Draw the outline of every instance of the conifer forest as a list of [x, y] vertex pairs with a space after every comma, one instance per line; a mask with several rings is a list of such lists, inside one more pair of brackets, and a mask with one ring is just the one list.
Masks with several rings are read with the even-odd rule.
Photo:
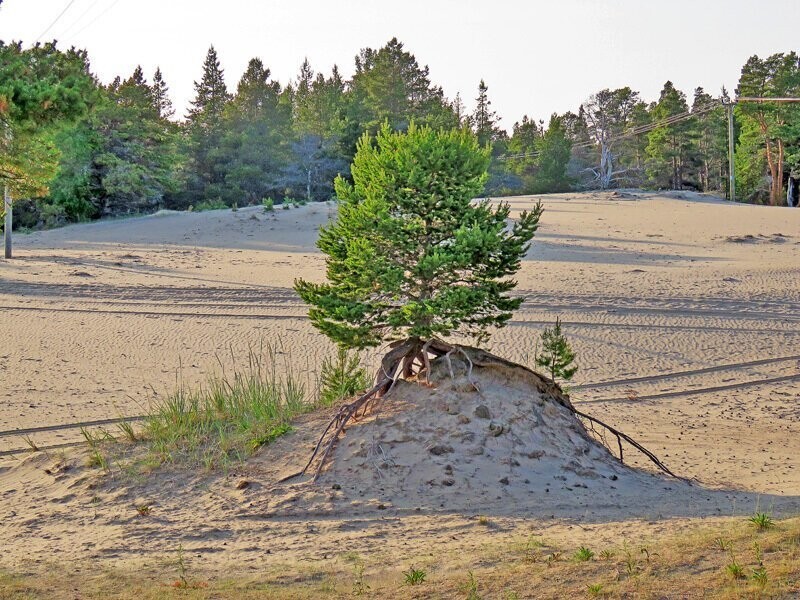
[[[335, 64], [324, 73], [304, 60], [293, 81], [277, 82], [261, 58], [252, 58], [238, 83], [226, 81], [223, 62], [212, 45], [199, 68], [190, 107], [175, 107], [170, 100], [169, 83], [159, 69], [147, 74], [140, 68], [104, 84], [93, 74], [89, 55], [80, 49], [61, 50], [54, 42], [25, 47], [20, 42], [0, 43], [0, 119], [6, 131], [0, 156], [0, 176], [14, 198], [15, 228], [49, 227], [107, 216], [146, 213], [160, 209], [197, 210], [284, 201], [324, 201], [334, 196], [333, 181], [340, 174], [347, 177], [358, 139], [366, 132], [374, 134], [386, 123], [395, 130], [406, 130], [412, 122], [438, 129], [471, 128], [481, 144], [491, 148], [491, 160], [485, 194], [495, 196], [629, 187], [710, 192], [725, 196], [728, 188], [728, 107], [737, 97], [800, 97], [800, 62], [795, 52], [750, 58], [742, 67], [737, 90], [681, 90], [667, 80], [657, 99], [646, 99], [629, 87], [599, 90], [563, 114], [527, 116], [510, 126], [492, 108], [490, 85], [477, 77], [475, 111], [467, 112], [461, 97], [447, 98], [422, 64], [398, 39], [391, 39], [383, 48], [362, 48], [355, 57], [354, 75], [347, 80]], [[733, 112], [737, 200], [765, 204], [792, 204], [800, 171], [800, 104], [734, 103]]]

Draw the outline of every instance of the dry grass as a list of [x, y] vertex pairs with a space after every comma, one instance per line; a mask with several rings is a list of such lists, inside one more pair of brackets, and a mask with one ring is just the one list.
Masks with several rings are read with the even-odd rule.
[[[362, 592], [365, 597], [394, 598], [630, 598], [796, 598], [800, 592], [800, 518], [777, 521], [769, 530], [759, 530], [745, 519], [732, 520], [725, 526], [704, 527], [678, 535], [646, 540], [621, 540], [614, 548], [592, 548], [594, 557], [579, 561], [571, 559], [582, 545], [578, 539], [574, 548], [557, 547], [547, 542], [529, 539], [497, 546], [488, 544], [476, 553], [453, 552], [422, 557], [413, 563], [428, 575], [422, 585], [404, 586], [404, 575], [410, 565], [393, 564], [387, 557], [346, 553], [325, 563], [269, 564], [256, 575], [221, 577], [193, 571], [193, 564], [180, 565], [166, 559], [161, 570], [122, 572], [96, 569], [89, 575], [51, 568], [49, 574], [22, 576], [0, 575], [0, 598], [74, 597], [77, 589], [82, 597], [113, 598], [143, 600], [161, 598], [349, 598]], [[727, 567], [733, 561], [741, 566], [743, 577], [734, 578]]]

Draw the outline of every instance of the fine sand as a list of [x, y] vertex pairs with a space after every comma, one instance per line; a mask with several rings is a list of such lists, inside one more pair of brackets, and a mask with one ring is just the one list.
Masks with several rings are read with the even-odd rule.
[[[0, 567], [17, 568], [59, 560], [106, 559], [116, 564], [158, 565], [158, 558], [181, 543], [209, 568], [253, 568], [271, 560], [320, 560], [339, 551], [341, 544], [409, 556], [441, 550], [466, 551], [478, 547], [489, 533], [469, 527], [478, 512], [497, 517], [498, 528], [490, 535], [514, 537], [534, 529], [557, 539], [570, 539], [577, 523], [584, 540], [669, 531], [690, 520], [749, 514], [759, 507], [785, 516], [800, 510], [800, 210], [736, 205], [694, 194], [624, 192], [546, 195], [542, 224], [517, 279], [526, 300], [507, 328], [495, 333], [488, 348], [506, 358], [530, 365], [541, 329], [560, 317], [578, 356], [579, 371], [571, 385], [571, 401], [578, 408], [624, 430], [655, 451], [672, 470], [695, 481], [692, 486], [646, 474], [620, 474], [619, 486], [597, 488], [583, 463], [562, 477], [547, 470], [547, 480], [510, 486], [495, 476], [480, 482], [480, 502], [456, 481], [441, 483], [465, 465], [447, 466], [469, 450], [456, 445], [430, 461], [435, 485], [426, 505], [398, 488], [381, 489], [372, 479], [347, 488], [343, 469], [325, 475], [343, 488], [338, 504], [287, 488], [279, 494], [267, 485], [305, 458], [326, 415], [306, 417], [295, 433], [268, 447], [243, 468], [220, 475], [163, 471], [143, 481], [111, 481], [67, 455], [12, 453], [27, 446], [18, 428], [42, 448], [77, 441], [81, 432], [56, 425], [141, 414], [154, 395], [170, 391], [177, 381], [198, 385], [209, 372], [230, 366], [250, 348], [276, 343], [313, 387], [317, 365], [332, 347], [305, 319], [306, 309], [291, 289], [295, 277], [322, 280], [325, 260], [315, 246], [318, 227], [335, 217], [335, 206], [320, 204], [266, 214], [259, 208], [199, 213], [171, 213], [81, 225], [16, 237], [16, 259], [0, 263], [0, 519]], [[429, 445], [410, 472], [422, 486]], [[514, 214], [531, 206], [535, 198], [510, 198]], [[154, 519], [142, 520], [132, 506], [153, 505]], [[361, 447], [342, 445], [340, 457], [355, 460]], [[396, 414], [401, 428], [413, 442], [415, 426]], [[612, 461], [601, 469], [603, 482], [618, 468]], [[646, 469], [649, 465], [629, 451], [625, 458]], [[466, 428], [483, 426], [471, 416]]]

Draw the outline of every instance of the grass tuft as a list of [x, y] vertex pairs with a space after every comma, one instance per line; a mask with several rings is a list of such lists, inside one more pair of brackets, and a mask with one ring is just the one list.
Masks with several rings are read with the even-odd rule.
[[594, 552], [587, 547], [581, 546], [575, 553], [572, 558], [577, 562], [586, 562], [591, 560], [594, 556]]
[[755, 525], [758, 530], [764, 530], [772, 528], [774, 526], [774, 522], [768, 513], [758, 512], [748, 520]]
[[415, 585], [420, 585], [425, 582], [426, 576], [426, 572], [421, 569], [417, 569], [411, 566], [408, 571], [404, 571], [404, 581], [406, 585], [414, 586]]
[[286, 366], [279, 369], [277, 363], [278, 350], [271, 346], [256, 352], [250, 348], [244, 367], [237, 368], [231, 373], [211, 376], [205, 386], [195, 390], [180, 385], [174, 393], [154, 403], [144, 422], [144, 437], [157, 463], [175, 463], [201, 465], [208, 469], [226, 466], [232, 462], [244, 460], [256, 450], [292, 430], [290, 420], [313, 407], [307, 400], [305, 387], [287, 360]]

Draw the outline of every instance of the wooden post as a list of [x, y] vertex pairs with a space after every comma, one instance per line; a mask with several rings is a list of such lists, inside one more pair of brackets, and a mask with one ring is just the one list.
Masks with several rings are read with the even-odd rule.
[[12, 258], [12, 204], [11, 197], [8, 185], [6, 183], [4, 190], [4, 199], [5, 219], [4, 226], [5, 258], [8, 259]]

